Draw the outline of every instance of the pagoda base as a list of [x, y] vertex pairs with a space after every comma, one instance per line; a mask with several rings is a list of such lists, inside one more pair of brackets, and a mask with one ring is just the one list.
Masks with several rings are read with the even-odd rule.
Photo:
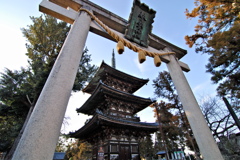
[[139, 148], [139, 144], [137, 139], [133, 137], [124, 136], [115, 135], [117, 136], [111, 136], [110, 139], [102, 141], [101, 140], [96, 142], [97, 143], [92, 144], [93, 146], [93, 160], [140, 160]]

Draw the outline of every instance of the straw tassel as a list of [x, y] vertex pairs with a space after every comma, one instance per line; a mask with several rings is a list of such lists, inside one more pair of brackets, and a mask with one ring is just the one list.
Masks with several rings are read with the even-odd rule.
[[154, 63], [156, 67], [159, 67], [161, 64], [161, 60], [159, 56], [160, 55], [155, 55], [154, 58]]
[[146, 55], [145, 51], [141, 50], [137, 52], [139, 53], [138, 54], [139, 62], [142, 63], [146, 60]]
[[119, 41], [118, 40], [117, 46], [117, 50], [119, 54], [122, 54], [124, 51], [124, 46], [123, 42]]

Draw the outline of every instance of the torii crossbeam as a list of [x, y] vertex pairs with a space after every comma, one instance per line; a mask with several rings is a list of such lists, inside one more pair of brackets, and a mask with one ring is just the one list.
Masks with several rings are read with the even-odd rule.
[[[17, 160], [21, 159], [28, 160], [36, 159], [34, 160], [52, 159], [53, 155], [59, 135], [62, 123], [77, 71], [79, 62], [82, 55], [81, 51], [83, 50], [89, 30], [90, 31], [110, 40], [117, 41], [112, 37], [84, 11], [79, 12], [79, 8], [84, 8], [90, 11], [100, 20], [111, 29], [119, 36], [123, 38], [128, 22], [120, 17], [87, 0], [43, 0], [40, 5], [39, 9], [43, 12], [69, 23], [73, 24], [62, 48], [36, 104], [32, 114], [27, 125], [17, 148], [12, 159]], [[223, 160], [222, 156], [205, 121], [202, 113], [187, 81], [182, 71], [189, 71], [188, 65], [178, 60], [187, 54], [187, 51], [176, 46], [168, 42], [153, 34], [149, 34], [149, 46], [143, 49], [150, 52], [175, 52], [175, 55], [169, 55], [161, 56], [161, 60], [166, 63], [171, 76], [194, 134], [201, 152], [205, 160]]]
[[[48, 1], [42, 1], [39, 8], [41, 12], [48, 14], [52, 16], [60, 19], [71, 24], [72, 24], [78, 15], [79, 13], [79, 9], [83, 6], [90, 6], [91, 9], [94, 15], [106, 25], [110, 28], [114, 30], [120, 37], [124, 37], [125, 31], [127, 27], [128, 23], [126, 20], [110, 12], [95, 4], [90, 1], [84, 0], [83, 1], [79, 0], [71, 1], [73, 0], [65, 0], [67, 1], [59, 0], [52, 0]], [[187, 51], [172, 44], [157, 36], [153, 34], [149, 35], [149, 47], [144, 49], [153, 52], [158, 52], [162, 51], [167, 48], [171, 48], [171, 51], [175, 52], [178, 59], [180, 59], [187, 54]], [[96, 34], [113, 41], [117, 41], [113, 38], [102, 28], [94, 21], [91, 21], [90, 26], [90, 31]], [[190, 70], [187, 64], [184, 63], [180, 61], [178, 62], [182, 69], [183, 70], [187, 72]], [[169, 61], [169, 57], [164, 56], [166, 57], [162, 57], [162, 61], [166, 63], [170, 62]]]

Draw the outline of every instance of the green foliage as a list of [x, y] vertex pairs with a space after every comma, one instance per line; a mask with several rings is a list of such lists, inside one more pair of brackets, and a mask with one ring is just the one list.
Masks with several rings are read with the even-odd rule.
[[0, 103], [0, 112], [6, 114], [8, 114], [8, 116], [2, 115], [0, 117], [0, 137], [0, 152], [5, 152], [5, 151], [10, 149], [10, 145], [11, 146], [13, 142], [15, 137], [17, 137], [18, 133], [20, 130], [24, 121], [24, 119], [23, 118], [19, 116], [15, 116], [9, 108], [9, 107], [4, 105]]
[[219, 32], [213, 35], [212, 39], [208, 41], [208, 45], [212, 48], [210, 50], [209, 48], [210, 59], [209, 57], [209, 62], [206, 66], [207, 70], [207, 72], [209, 72], [213, 75], [211, 79], [214, 83], [219, 83], [219, 85], [217, 89], [219, 95], [223, 96], [227, 95], [231, 95], [231, 97], [236, 97], [238, 100], [240, 97], [240, 91], [239, 93], [240, 85], [240, 78], [239, 80], [240, 74], [239, 66], [240, 64], [240, 50], [239, 52], [240, 44], [240, 23], [235, 23], [234, 26], [227, 31], [223, 32]]
[[162, 71], [164, 72], [160, 72], [158, 76], [154, 81], [153, 79], [153, 86], [155, 90], [154, 93], [157, 97], [166, 98], [168, 100], [173, 102], [177, 99], [177, 95], [176, 90], [172, 81], [171, 78], [170, 74], [166, 71]]
[[223, 136], [220, 138], [220, 142], [218, 144], [219, 148], [225, 159], [234, 160], [238, 160], [240, 157], [239, 152], [240, 154], [240, 146], [238, 142], [238, 136], [237, 138], [236, 134], [232, 134], [228, 136]]
[[87, 54], [88, 50], [86, 47], [84, 51], [83, 50], [83, 55], [81, 59], [77, 75], [76, 76], [73, 88], [73, 92], [74, 90], [75, 92], [81, 90], [84, 86], [85, 83], [90, 81], [95, 74], [95, 73], [97, 70], [99, 68], [94, 65], [91, 65], [90, 63], [91, 59], [91, 55]]
[[[47, 78], [69, 31], [70, 27], [67, 23], [58, 20], [50, 16], [46, 16], [34, 17], [30, 17], [33, 23], [26, 28], [22, 28], [22, 32], [28, 43], [26, 44], [28, 61], [29, 65], [27, 68], [22, 68], [18, 71], [12, 71], [6, 68], [4, 73], [1, 73], [0, 86], [0, 129], [1, 137], [0, 141], [1, 151], [7, 151], [21, 128], [24, 122], [30, 108], [35, 106], [35, 105]], [[97, 69], [97, 67], [90, 64], [91, 56], [87, 54], [88, 50], [84, 49], [76, 79], [73, 87], [73, 91], [78, 91], [82, 89], [84, 84], [91, 78]]]
[[15, 137], [17, 137], [18, 134], [21, 129], [28, 111], [31, 106], [27, 100], [27, 96], [30, 95], [29, 84], [26, 80], [28, 76], [27, 77], [28, 73], [29, 72], [22, 68], [20, 71], [12, 71], [8, 69], [5, 69], [5, 73], [1, 73], [0, 86], [0, 141], [0, 151], [3, 152], [10, 149]]
[[217, 89], [219, 97], [220, 96], [228, 95], [232, 100], [236, 102], [240, 97], [240, 82], [238, 77], [240, 76], [239, 63], [240, 63], [239, 59], [240, 35], [240, 0], [228, 0], [224, 1], [220, 0], [195, 0], [196, 7], [190, 12], [187, 10], [185, 15], [189, 18], [194, 18], [198, 17], [198, 23], [195, 27], [195, 34], [190, 36], [185, 37], [187, 43], [191, 48], [194, 44], [196, 47], [196, 52], [200, 52], [205, 53], [210, 55], [209, 61], [206, 67], [208, 72], [212, 74], [211, 80], [215, 83], [219, 85]]
[[181, 118], [177, 114], [173, 112], [173, 108], [175, 108], [174, 104], [163, 102], [165, 101], [161, 101], [160, 103], [155, 104], [155, 110], [154, 110], [156, 114], [155, 115], [157, 118], [157, 112], [159, 116], [158, 119], [158, 120], [161, 126], [159, 127], [161, 128], [160, 133], [159, 131], [157, 135], [159, 146], [160, 144], [160, 150], [165, 150], [164, 144], [164, 142], [169, 152], [170, 151], [175, 150], [185, 145], [184, 134], [182, 127], [181, 120]]
[[11, 107], [6, 109], [9, 112], [1, 112], [1, 115], [7, 115], [7, 113], [15, 114], [19, 116], [27, 114], [26, 109], [28, 110], [31, 106], [28, 101], [27, 97], [31, 94], [30, 87], [31, 89], [29, 82], [27, 81], [29, 72], [27, 69], [20, 68], [22, 69], [19, 71], [12, 71], [8, 69], [5, 69], [5, 73], [1, 73], [0, 86], [0, 99], [2, 103], [6, 106]]
[[153, 157], [155, 154], [153, 148], [153, 143], [150, 135], [145, 137], [141, 139], [140, 138], [139, 145], [139, 151], [142, 158]]

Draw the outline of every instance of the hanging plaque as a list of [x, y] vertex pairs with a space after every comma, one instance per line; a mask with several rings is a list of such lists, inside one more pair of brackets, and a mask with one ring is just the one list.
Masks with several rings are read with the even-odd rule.
[[125, 37], [131, 41], [132, 41], [142, 46], [147, 47], [148, 47], [148, 39], [152, 29], [152, 23], [154, 22], [153, 18], [154, 19], [156, 12], [148, 7], [146, 4], [140, 2], [140, 0], [134, 0], [132, 10], [129, 19], [127, 28], [125, 32]]

